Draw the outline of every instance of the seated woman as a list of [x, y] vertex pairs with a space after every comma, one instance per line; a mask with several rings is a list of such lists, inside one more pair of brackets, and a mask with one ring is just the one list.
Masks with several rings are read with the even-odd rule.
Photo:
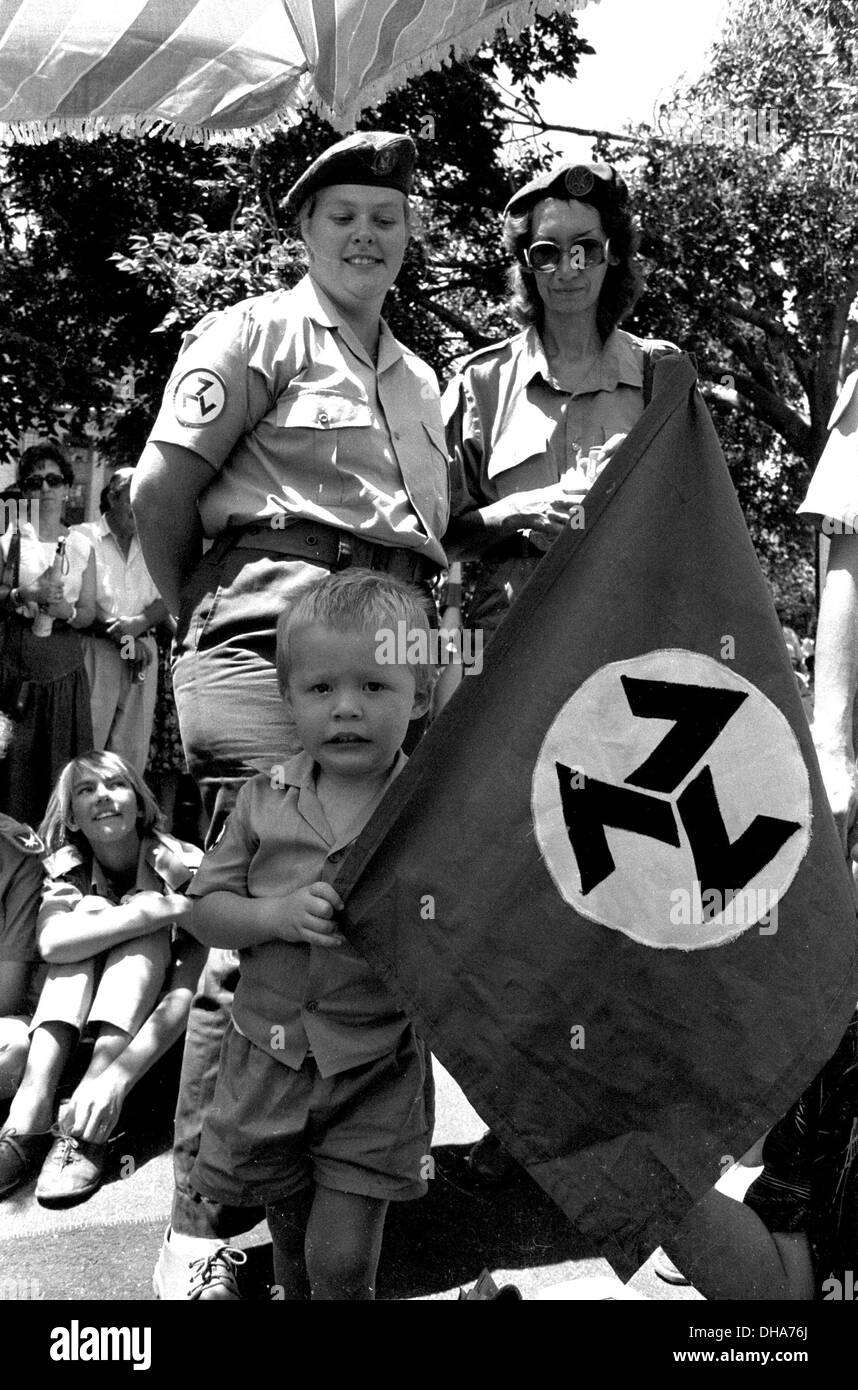
[[[834, 1055], [759, 1147], [764, 1168], [740, 1202], [716, 1188], [706, 1194], [664, 1244], [670, 1257], [707, 1300], [797, 1300], [849, 1298], [858, 1262], [858, 1017], [855, 1013]], [[761, 1160], [747, 1155], [742, 1162], [747, 1168]]]
[[[40, 831], [48, 852], [45, 886], [37, 924], [37, 945], [49, 968], [30, 1029], [31, 1041], [25, 1072], [0, 1135], [0, 1196], [14, 1189], [42, 1165], [35, 1196], [45, 1205], [67, 1204], [88, 1197], [101, 1183], [109, 1139], [130, 1089], [183, 1032], [205, 952], [179, 928], [191, 905], [183, 894], [202, 856], [199, 850], [161, 832], [158, 806], [135, 770], [113, 752], [95, 752], [73, 759], [60, 775]], [[85, 1025], [95, 1032], [90, 1066], [54, 1124], [56, 1089]]]
[[[23, 1074], [29, 1046], [28, 1026], [34, 1007], [34, 991], [40, 971], [40, 958], [36, 943], [36, 922], [43, 876], [42, 860], [43, 844], [32, 828], [0, 812], [0, 1103], [14, 1095]], [[12, 722], [0, 712], [0, 757], [4, 756], [12, 731]]]

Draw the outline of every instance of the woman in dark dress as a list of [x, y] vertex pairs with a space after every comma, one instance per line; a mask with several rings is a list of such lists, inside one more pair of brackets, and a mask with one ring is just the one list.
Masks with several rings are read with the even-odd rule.
[[[77, 530], [70, 532], [63, 522], [63, 513], [75, 474], [58, 446], [47, 442], [25, 449], [19, 464], [19, 488], [29, 502], [28, 519], [9, 527], [0, 540], [0, 559], [3, 563], [0, 602], [0, 707], [14, 719], [14, 732], [8, 754], [0, 765], [0, 810], [29, 824], [39, 824], [60, 771], [73, 756], [92, 748], [92, 731], [89, 692], [78, 629], [89, 627], [95, 614], [95, 567], [91, 543]], [[59, 567], [54, 564], [59, 546], [61, 557]]]

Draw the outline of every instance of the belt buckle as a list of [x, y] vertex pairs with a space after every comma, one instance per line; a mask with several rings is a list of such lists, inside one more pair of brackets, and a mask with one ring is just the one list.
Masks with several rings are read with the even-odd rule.
[[338, 536], [338, 547], [334, 567], [337, 572], [350, 566], [353, 559], [353, 548], [350, 539], [341, 533]]

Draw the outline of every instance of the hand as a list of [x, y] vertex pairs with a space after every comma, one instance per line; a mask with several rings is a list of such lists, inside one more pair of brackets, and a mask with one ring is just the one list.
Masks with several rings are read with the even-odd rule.
[[825, 789], [838, 831], [844, 854], [849, 857], [853, 846], [858, 838], [858, 826], [855, 821], [858, 810], [858, 771], [853, 757], [848, 753], [834, 753], [818, 749], [818, 759]]
[[122, 905], [133, 905], [136, 915], [139, 920], [141, 935], [151, 933], [178, 922], [193, 910], [193, 901], [181, 894], [161, 893], [156, 890], [142, 890], [126, 894], [121, 901]]
[[281, 912], [275, 923], [276, 936], [283, 940], [304, 942], [311, 945], [326, 947], [336, 947], [345, 944], [345, 940], [337, 931], [333, 920], [335, 912], [344, 910], [342, 901], [330, 883], [318, 881], [308, 887], [297, 890], [283, 899], [274, 900]]
[[84, 1077], [67, 1103], [61, 1107], [58, 1117], [58, 1126], [61, 1132], [90, 1142], [105, 1143], [116, 1127], [127, 1092], [125, 1083], [109, 1067], [95, 1079]]
[[572, 509], [577, 507], [581, 497], [568, 491], [562, 482], [545, 488], [514, 494], [495, 505], [502, 510], [502, 514], [513, 530], [530, 530], [535, 533], [545, 535], [553, 541], [568, 525]]
[[50, 566], [43, 571], [38, 579], [29, 584], [18, 586], [20, 596], [23, 602], [44, 607], [52, 603], [57, 603], [63, 601], [63, 589], [61, 580], [52, 580]]
[[132, 616], [128, 615], [121, 615], [107, 624], [107, 631], [109, 635], [118, 645], [122, 638], [128, 636], [138, 638], [147, 630], [148, 624], [145, 618], [141, 615]]
[[74, 611], [74, 605], [64, 598], [59, 601], [46, 604], [46, 612], [53, 618], [65, 621], [71, 618]]

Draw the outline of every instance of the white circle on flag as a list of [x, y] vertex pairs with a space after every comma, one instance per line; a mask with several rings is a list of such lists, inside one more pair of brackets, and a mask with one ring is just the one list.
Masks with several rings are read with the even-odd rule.
[[226, 402], [226, 390], [224, 382], [217, 373], [209, 369], [194, 369], [184, 374], [178, 381], [173, 392], [173, 405], [175, 417], [180, 424], [189, 428], [198, 428], [215, 422], [223, 412]]
[[777, 904], [795, 876], [810, 844], [812, 802], [807, 769], [795, 734], [782, 712], [751, 682], [712, 658], [685, 649], [669, 649], [601, 667], [563, 705], [546, 734], [533, 771], [531, 807], [536, 840], [551, 877], [563, 899], [579, 913], [650, 947], [692, 950], [722, 945], [758, 923], [760, 932], [776, 932]]

